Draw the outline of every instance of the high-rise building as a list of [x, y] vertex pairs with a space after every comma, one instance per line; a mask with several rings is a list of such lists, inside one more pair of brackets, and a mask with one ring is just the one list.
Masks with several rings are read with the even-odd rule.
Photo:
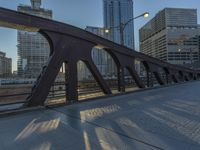
[[165, 8], [156, 14], [156, 16], [140, 29], [140, 50], [141, 52], [151, 56], [170, 63], [183, 65], [192, 64], [199, 61], [198, 35], [197, 16], [197, 10], [195, 9], [170, 8]]
[[104, 38], [108, 39], [108, 37], [109, 35], [105, 33], [105, 29], [102, 27], [98, 27], [88, 26], [84, 29], [87, 31], [97, 35]]
[[[121, 44], [120, 33], [119, 27], [120, 23], [125, 23], [131, 19], [133, 18], [133, 1], [131, 0], [103, 0], [104, 23], [104, 27], [95, 27], [87, 26], [85, 30], [92, 33], [102, 37], [110, 40], [119, 44]], [[103, 76], [107, 78], [112, 78], [112, 79], [116, 77], [117, 71], [116, 65], [111, 56], [105, 51], [101, 49], [95, 48], [93, 48], [92, 55], [94, 62], [97, 66], [97, 67]], [[133, 22], [130, 22], [126, 27], [124, 31], [124, 45], [132, 49], [134, 49], [134, 29]], [[79, 63], [78, 68], [79, 72], [79, 80], [91, 78], [88, 71], [82, 63]], [[105, 32], [105, 29], [110, 29], [110, 32], [108, 33]]]
[[[39, 33], [35, 33], [24, 31], [18, 31], [17, 37], [18, 41], [18, 46], [17, 44], [18, 50], [18, 74], [20, 77], [29, 78], [36, 78], [39, 74], [42, 68], [46, 63], [49, 57], [50, 49], [49, 44], [45, 38], [41, 35]], [[52, 11], [47, 9], [41, 8], [41, 0], [31, 0], [31, 6], [23, 5], [19, 5], [17, 9], [20, 13], [21, 12], [41, 17], [49, 19], [52, 19]]]
[[6, 55], [6, 53], [0, 51], [0, 78], [7, 78], [11, 76], [12, 74], [12, 59], [11, 58], [7, 58]]
[[[116, 69], [115, 64], [112, 58], [105, 50], [95, 47], [94, 47], [92, 51], [92, 56], [93, 60], [96, 65], [98, 69], [105, 78], [111, 78], [115, 76], [116, 74]], [[92, 33], [107, 39], [108, 37], [109, 39], [108, 34], [105, 33], [105, 29], [104, 28], [96, 27], [87, 26], [85, 30]], [[88, 69], [86, 69], [84, 64], [83, 63], [79, 63], [78, 65], [79, 75], [79, 80], [89, 79], [91, 74], [89, 73]]]
[[[104, 23], [104, 27], [100, 28], [101, 27], [95, 27], [87, 26], [85, 30], [92, 33], [102, 37], [110, 40], [119, 44], [121, 44], [121, 40], [119, 27], [121, 23], [125, 23], [131, 19], [133, 18], [133, 1], [131, 0], [103, 0]], [[117, 70], [115, 62], [114, 62], [112, 57], [105, 51], [101, 49], [95, 48], [93, 48], [92, 55], [94, 62], [97, 66], [97, 67], [103, 76], [109, 78], [115, 78]], [[134, 49], [134, 29], [133, 22], [130, 22], [126, 27], [124, 31], [124, 45], [132, 49]], [[85, 67], [86, 66], [81, 63], [78, 65], [78, 69], [80, 73], [79, 80], [86, 79], [89, 77], [89, 73]], [[105, 29], [110, 29], [109, 33], [105, 33]]]
[[[120, 44], [120, 32], [119, 28], [113, 28], [111, 27], [116, 27], [120, 25], [120, 23], [125, 23], [129, 20], [133, 18], [133, 1], [131, 0], [103, 0], [104, 23], [104, 27], [106, 28], [110, 28], [111, 29], [109, 37], [109, 39], [115, 42]], [[124, 31], [124, 45], [132, 49], [134, 49], [134, 24], [132, 20], [126, 27]]]

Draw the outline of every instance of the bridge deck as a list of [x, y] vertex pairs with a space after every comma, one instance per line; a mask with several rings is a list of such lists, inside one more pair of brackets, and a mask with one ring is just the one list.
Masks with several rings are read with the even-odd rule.
[[113, 149], [134, 150], [166, 149], [169, 150], [199, 150], [200, 146], [200, 91], [199, 93], [200, 82], [191, 82], [189, 83], [163, 88], [145, 91], [116, 97], [108, 98], [96, 101], [81, 103], [73, 105], [43, 110], [39, 110], [2, 118], [0, 118], [0, 147], [4, 150], [16, 149], [25, 150], [33, 149], [38, 150], [83, 150]]

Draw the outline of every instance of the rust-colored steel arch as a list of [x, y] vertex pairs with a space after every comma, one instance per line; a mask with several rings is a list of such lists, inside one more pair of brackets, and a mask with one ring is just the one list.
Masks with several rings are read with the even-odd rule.
[[[135, 81], [139, 88], [145, 88], [145, 85], [138, 74], [135, 69], [135, 59], [140, 60], [144, 65], [146, 69], [147, 73], [147, 81], [149, 81], [149, 75], [153, 74], [160, 85], [168, 84], [171, 82], [183, 82], [192, 80], [196, 80], [200, 78], [200, 71], [187, 68], [167, 63], [155, 58], [146, 55], [130, 49], [124, 46], [117, 44], [81, 29], [73, 26], [55, 21], [42, 18], [26, 14], [3, 8], [0, 8], [0, 26], [17, 29], [25, 30], [30, 31], [39, 32], [45, 36], [50, 43], [51, 51], [49, 60], [48, 65], [44, 67], [35, 85], [32, 89], [31, 95], [27, 98], [28, 102], [28, 106], [34, 106], [43, 105], [48, 95], [48, 93], [63, 63], [65, 63], [66, 67], [66, 72], [68, 79], [68, 85], [66, 90], [68, 101], [72, 103], [78, 100], [77, 85], [77, 61], [82, 60], [87, 66], [105, 94], [112, 94], [110, 89], [106, 82], [98, 70], [92, 59], [91, 54], [92, 48], [96, 46], [100, 46], [104, 48], [113, 58], [116, 64], [118, 73], [118, 90], [123, 92], [125, 91], [124, 76], [124, 70], [126, 67], [130, 74]], [[162, 74], [158, 73], [160, 69], [162, 69], [166, 77], [164, 79]]]

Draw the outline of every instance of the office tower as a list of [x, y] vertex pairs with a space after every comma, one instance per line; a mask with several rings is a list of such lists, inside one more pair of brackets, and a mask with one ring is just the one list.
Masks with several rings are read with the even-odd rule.
[[[101, 74], [103, 76], [106, 78], [114, 78], [115, 75], [116, 77], [116, 69], [115, 64], [111, 56], [104, 50], [96, 47], [97, 48], [93, 48], [92, 52], [92, 56], [93, 60]], [[96, 27], [87, 26], [85, 30], [92, 33], [104, 38], [110, 38], [107, 36], [109, 35], [105, 33], [105, 29], [104, 28]], [[79, 76], [79, 80], [90, 79], [90, 74], [89, 72], [82, 63], [79, 63], [78, 66]]]
[[[112, 28], [115, 27], [119, 27], [120, 23], [125, 23], [129, 20], [133, 18], [133, 1], [131, 0], [103, 0], [104, 23], [104, 27], [101, 28], [88, 26], [85, 30], [92, 33], [102, 37], [106, 39], [110, 40], [119, 44], [121, 44], [120, 37], [120, 32], [119, 28]], [[114, 79], [116, 77], [117, 71], [115, 62], [114, 62], [112, 57], [105, 51], [101, 49], [95, 48], [93, 48], [92, 55], [93, 59], [99, 70], [105, 78], [110, 78]], [[130, 22], [126, 27], [124, 31], [124, 45], [132, 49], [134, 49], [134, 29], [133, 22]], [[79, 78], [83, 79], [85, 78], [89, 78], [89, 72], [85, 69], [83, 64], [79, 64], [78, 69], [80, 73], [80, 74]], [[109, 33], [105, 33], [105, 29], [109, 29]]]
[[[105, 28], [109, 28], [111, 29], [109, 37], [109, 39], [115, 42], [120, 44], [121, 43], [120, 38], [120, 32], [119, 28], [113, 28], [111, 27], [116, 27], [120, 25], [120, 23], [125, 23], [129, 20], [133, 18], [133, 1], [131, 0], [103, 0], [104, 22], [104, 26]], [[124, 31], [124, 45], [132, 49], [134, 49], [134, 24], [132, 20], [126, 27]]]
[[[18, 74], [20, 77], [29, 78], [35, 78], [39, 75], [42, 68], [46, 63], [49, 57], [50, 49], [49, 45], [47, 41], [43, 36], [38, 33], [35, 33], [23, 31], [18, 31], [17, 35], [18, 45], [17, 44], [18, 50]], [[49, 19], [52, 19], [52, 11], [47, 9], [41, 8], [41, 0], [31, 0], [31, 6], [23, 5], [19, 5], [17, 9], [20, 13], [21, 12], [41, 17]]]
[[140, 50], [141, 52], [167, 62], [174, 64], [178, 64], [183, 65], [192, 64], [199, 61], [198, 35], [197, 16], [197, 9], [169, 8], [165, 8], [157, 13], [156, 16], [140, 29]]
[[6, 55], [6, 53], [0, 51], [0, 78], [7, 78], [11, 76], [12, 74], [12, 59], [11, 58], [7, 58]]

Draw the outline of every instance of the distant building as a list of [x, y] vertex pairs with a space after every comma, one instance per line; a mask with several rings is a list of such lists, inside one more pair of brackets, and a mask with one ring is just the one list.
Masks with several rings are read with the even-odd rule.
[[[45, 38], [41, 35], [39, 33], [35, 33], [23, 31], [18, 31], [17, 37], [18, 43], [17, 48], [18, 46], [18, 76], [26, 78], [36, 78], [39, 74], [42, 68], [46, 63], [49, 57], [50, 49], [49, 44]], [[45, 18], [52, 19], [52, 11], [40, 7], [41, 5], [41, 0], [31, 0], [31, 6], [21, 5], [19, 5], [17, 9], [20, 13], [21, 12]]]
[[12, 74], [12, 59], [11, 58], [7, 58], [6, 55], [6, 53], [0, 51], [0, 78], [7, 78], [11, 76]]
[[[133, 1], [131, 0], [103, 0], [104, 23], [104, 27], [107, 28], [111, 28], [110, 35], [109, 39], [110, 39], [115, 42], [120, 44], [120, 32], [118, 28], [113, 28], [112, 30], [112, 27], [116, 27], [120, 25], [120, 23], [125, 23], [129, 20], [133, 18]], [[132, 20], [126, 27], [124, 31], [124, 45], [132, 49], [134, 49], [134, 25]]]
[[[94, 62], [104, 78], [111, 78], [116, 75], [116, 69], [115, 64], [112, 58], [105, 50], [98, 48], [93, 48], [92, 53], [92, 57]], [[79, 80], [86, 80], [91, 78], [91, 74], [90, 73], [83, 63], [79, 63], [78, 66], [79, 76]], [[85, 30], [92, 33], [104, 38], [110, 38], [107, 36], [109, 35], [105, 33], [105, 29], [104, 28], [96, 27], [87, 26]]]
[[197, 9], [169, 8], [166, 8], [156, 14], [156, 16], [140, 29], [140, 51], [146, 54], [164, 61], [174, 64], [181, 64], [179, 65], [195, 63], [199, 61], [199, 48], [197, 19]]
[[[119, 28], [115, 28], [121, 24], [119, 23], [125, 23], [129, 20], [133, 18], [133, 1], [131, 0], [103, 0], [104, 23], [104, 27], [100, 28], [101, 27], [95, 27], [87, 26], [85, 30], [92, 33], [102, 37], [110, 40], [119, 44], [121, 44], [120, 37], [120, 33]], [[99, 70], [104, 77], [105, 78], [116, 78], [117, 70], [117, 69], [112, 57], [105, 51], [101, 49], [95, 48], [93, 48], [92, 55], [93, 59]], [[130, 22], [126, 27], [124, 31], [124, 45], [132, 49], [134, 49], [134, 29], [133, 22]], [[81, 62], [78, 66], [79, 74], [79, 80], [90, 78], [89, 72]], [[105, 33], [105, 29], [110, 29], [109, 33]], [[114, 28], [111, 27], [116, 27]]]
[[88, 26], [84, 29], [87, 31], [97, 35], [104, 38], [108, 39], [109, 38], [107, 33], [105, 33], [105, 28], [101, 27], [98, 27]]

